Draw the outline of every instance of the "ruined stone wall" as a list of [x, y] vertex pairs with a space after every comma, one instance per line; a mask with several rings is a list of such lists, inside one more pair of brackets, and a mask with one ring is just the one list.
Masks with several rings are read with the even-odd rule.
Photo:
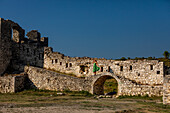
[[103, 87], [104, 83], [107, 78], [107, 77], [111, 77], [116, 78], [116, 79], [118, 83], [118, 96], [123, 95], [140, 95], [145, 96], [143, 95], [154, 96], [162, 96], [162, 86], [156, 86], [142, 85], [134, 83], [131, 81], [123, 77], [119, 77], [110, 73], [104, 73], [100, 75], [92, 76], [88, 77], [85, 79], [79, 78], [61, 74], [55, 72], [40, 68], [28, 66], [26, 66], [25, 69], [25, 71], [28, 75], [28, 77], [32, 83], [32, 86], [35, 86], [35, 88], [42, 89], [51, 90], [62, 91], [67, 90], [76, 91], [80, 91], [84, 90], [85, 91], [89, 91], [90, 93], [100, 95], [98, 94], [103, 94]]
[[[25, 65], [30, 66], [25, 69], [32, 84], [39, 89], [60, 90], [60, 91], [64, 90], [81, 91], [81, 90], [90, 91], [94, 88], [98, 92], [100, 92], [100, 87], [96, 87], [90, 79], [93, 74], [93, 58], [83, 57], [84, 58], [76, 57], [70, 57], [65, 55], [58, 52], [53, 52], [52, 48], [48, 47], [48, 38], [46, 37], [41, 38], [41, 34], [37, 30], [33, 30], [27, 33], [27, 39], [25, 36], [25, 30], [21, 28], [18, 24], [10, 20], [5, 20], [0, 17], [0, 75], [2, 75], [9, 66], [17, 70], [23, 71]], [[101, 69], [96, 73], [100, 76], [106, 76], [102, 73], [108, 72], [117, 77], [120, 81], [119, 85], [119, 89], [120, 95], [155, 95], [159, 96], [162, 95], [162, 89], [164, 70], [164, 63], [157, 60], [131, 60], [121, 61], [101, 59], [97, 59], [99, 65]], [[14, 92], [22, 90], [24, 86], [25, 77], [3, 76], [5, 77], [0, 79], [0, 92]], [[50, 69], [61, 72], [74, 74], [79, 77], [84, 76], [89, 77], [86, 79], [82, 79], [65, 75], [60, 74], [46, 70], [37, 68], [31, 66], [43, 67], [47, 69]], [[103, 84], [99, 85], [99, 81], [97, 85], [102, 86]], [[104, 84], [104, 81], [100, 82]]]
[[43, 67], [44, 59], [44, 47], [48, 46], [48, 38], [46, 37], [42, 37], [41, 39], [41, 35], [37, 30], [33, 30], [27, 33], [28, 38], [25, 37], [25, 30], [21, 28], [18, 24], [10, 20], [5, 20], [1, 18], [0, 19], [0, 75], [2, 75], [6, 70], [9, 65], [11, 69], [12, 68], [14, 68], [16, 70], [21, 70], [24, 68], [19, 66], [21, 65], [19, 64], [26, 65], [30, 65], [34, 66]]
[[[116, 75], [122, 76], [135, 82], [142, 85], [149, 85], [153, 86], [158, 85], [162, 85], [163, 83], [163, 75], [164, 71], [163, 67], [163, 62], [159, 62], [158, 60], [132, 60], [120, 61], [101, 59], [97, 59], [98, 63], [101, 69], [96, 73], [99, 74], [105, 72], [110, 72]], [[52, 49], [53, 48], [48, 47], [43, 51], [45, 51], [44, 58], [44, 68], [48, 69], [52, 69], [58, 71], [66, 73], [70, 73], [74, 74], [78, 76], [89, 76], [93, 75], [93, 60], [94, 59], [90, 58], [68, 57], [63, 54], [57, 52], [53, 52]]]
[[[30, 34], [26, 36], [31, 36], [27, 38], [23, 38], [25, 39], [21, 40], [21, 43], [12, 42], [14, 43], [13, 46], [14, 50], [13, 48], [13, 53], [18, 53], [14, 55], [13, 56], [12, 63], [16, 70], [19, 70], [23, 67], [18, 67], [20, 63], [21, 64], [26, 65], [30, 65], [34, 66], [43, 67], [44, 59], [44, 46], [48, 46], [48, 39], [47, 37], [40, 38], [40, 33], [38, 31], [34, 30], [31, 31], [26, 34]], [[32, 38], [36, 39], [38, 40], [33, 40]], [[38, 36], [36, 35], [39, 34]], [[47, 42], [45, 42], [46, 40]]]
[[14, 76], [15, 81], [14, 84], [14, 92], [18, 92], [24, 90], [25, 88], [26, 83], [27, 81], [26, 82], [27, 76], [28, 75], [23, 74], [19, 74], [21, 75]]
[[98, 75], [88, 77], [87, 79], [92, 86], [91, 87], [92, 89], [90, 91], [91, 93], [96, 94], [104, 94], [104, 90], [103, 88], [105, 80], [111, 77], [112, 77], [117, 81], [118, 85], [118, 89], [117, 96], [129, 95], [130, 96], [137, 96], [139, 95], [144, 96], [148, 95], [149, 96], [162, 96], [163, 94], [163, 87], [162, 85], [152, 86], [148, 85], [144, 85], [138, 84], [122, 76], [117, 76], [111, 73], [105, 72], [107, 73], [103, 73]]
[[0, 75], [2, 75], [4, 73], [8, 66], [10, 62], [12, 56], [11, 45], [11, 40], [9, 34], [6, 32], [11, 32], [5, 29], [2, 29], [7, 26], [7, 27], [9, 26], [5, 21], [4, 19], [0, 18]]
[[13, 76], [3, 76], [5, 77], [0, 77], [0, 93], [11, 93], [15, 91], [14, 86], [15, 86], [14, 83], [15, 80]]
[[163, 103], [166, 104], [170, 104], [170, 75], [165, 75], [164, 77], [163, 90]]
[[25, 83], [26, 75], [16, 75], [18, 76], [14, 75], [8, 75], [6, 76], [1, 76], [0, 79], [0, 93], [11, 93], [20, 91], [24, 89], [25, 85]]
[[140, 95], [140, 96], [144, 96], [148, 95], [149, 97], [154, 96], [162, 96], [163, 94], [163, 86], [161, 85], [154, 86], [146, 85], [137, 84], [133, 83], [130, 81], [125, 80], [126, 82], [125, 81], [121, 88], [121, 95], [137, 96]]
[[35, 67], [27, 66], [25, 67], [25, 71], [28, 75], [28, 77], [32, 83], [32, 86], [34, 86], [39, 89], [53, 90], [60, 91], [68, 90], [75, 91], [80, 91], [84, 90], [88, 91], [89, 90], [88, 88], [90, 87], [86, 87], [86, 81], [83, 79], [79, 79], [79, 78], [66, 75], [64, 75], [57, 73], [44, 69]]

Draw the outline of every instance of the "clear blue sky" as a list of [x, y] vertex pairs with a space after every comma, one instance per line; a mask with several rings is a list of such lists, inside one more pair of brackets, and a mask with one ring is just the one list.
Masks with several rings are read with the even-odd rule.
[[170, 52], [170, 0], [0, 0], [0, 17], [6, 19], [10, 19], [20, 24], [20, 26], [26, 30], [26, 33], [33, 29], [39, 30], [42, 36], [49, 37], [49, 46], [53, 47], [55, 52], [56, 51], [63, 53], [70, 56], [77, 56], [81, 57], [86, 56], [90, 57], [111, 58], [115, 59], [123, 57], [150, 57], [148, 56], [157, 57], [163, 57], [162, 53], [166, 50]]

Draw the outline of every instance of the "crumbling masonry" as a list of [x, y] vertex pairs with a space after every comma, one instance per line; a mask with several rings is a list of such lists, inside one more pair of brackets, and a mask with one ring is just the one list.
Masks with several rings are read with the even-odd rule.
[[[117, 96], [124, 95], [139, 95], [160, 96], [164, 95], [164, 103], [169, 105], [170, 101], [170, 86], [169, 75], [165, 75], [164, 63], [157, 60], [131, 60], [121, 61], [102, 59], [97, 59], [99, 65], [101, 69], [95, 77], [92, 72], [93, 64], [93, 58], [83, 57], [84, 58], [76, 57], [70, 57], [65, 55], [58, 52], [53, 52], [52, 48], [48, 46], [48, 37], [42, 37], [41, 39], [41, 34], [37, 30], [33, 30], [27, 33], [27, 39], [25, 36], [25, 30], [21, 28], [18, 24], [10, 20], [5, 20], [2, 18], [0, 18], [0, 80], [0, 92], [2, 93], [22, 91], [26, 86], [41, 89], [55, 90], [60, 91], [65, 90], [80, 91], [85, 90], [98, 95], [103, 94], [103, 85], [106, 79], [111, 78], [117, 79], [118, 87], [118, 91]], [[74, 77], [57, 73], [53, 71], [76, 75], [77, 77]], [[78, 77], [85, 77], [85, 79], [79, 78]]]

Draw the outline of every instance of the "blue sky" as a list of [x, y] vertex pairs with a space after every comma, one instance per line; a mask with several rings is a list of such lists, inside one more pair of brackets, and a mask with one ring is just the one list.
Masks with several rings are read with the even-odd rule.
[[69, 56], [77, 56], [81, 57], [86, 56], [91, 57], [110, 58], [115, 59], [123, 57], [129, 57], [133, 58], [138, 57], [163, 57], [162, 53], [166, 50], [170, 52], [170, 0], [0, 0], [0, 17], [5, 19], [9, 19], [14, 21], [18, 23], [22, 28], [26, 30], [26, 33], [31, 30], [38, 30], [41, 34], [41, 36], [49, 37], [49, 46], [53, 47], [54, 51], [57, 51]]

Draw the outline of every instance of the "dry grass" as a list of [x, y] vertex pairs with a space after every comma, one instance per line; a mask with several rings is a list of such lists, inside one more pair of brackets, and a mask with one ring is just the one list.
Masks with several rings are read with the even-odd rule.
[[[27, 90], [29, 91], [18, 92], [20, 93], [6, 94], [0, 94], [0, 113], [5, 111], [6, 112], [5, 110], [9, 110], [14, 111], [13, 107], [17, 110], [21, 108], [24, 110], [29, 109], [36, 109], [40, 107], [45, 107], [49, 112], [52, 106], [54, 109], [65, 108], [62, 110], [67, 110], [67, 108], [72, 109], [77, 110], [80, 112], [100, 112], [98, 111], [105, 112], [109, 112], [128, 113], [143, 113], [147, 112], [154, 113], [168, 113], [170, 110], [170, 106], [168, 105], [164, 105], [160, 102], [162, 102], [162, 98], [160, 97], [155, 97], [151, 98], [147, 97], [131, 97], [127, 96], [121, 97], [117, 99], [111, 98], [102, 98], [98, 99], [93, 97], [92, 95], [85, 91], [79, 92], [64, 91], [63, 93], [66, 94], [63, 96], [57, 95], [57, 91], [37, 90]], [[27, 111], [24, 112], [27, 113]]]

